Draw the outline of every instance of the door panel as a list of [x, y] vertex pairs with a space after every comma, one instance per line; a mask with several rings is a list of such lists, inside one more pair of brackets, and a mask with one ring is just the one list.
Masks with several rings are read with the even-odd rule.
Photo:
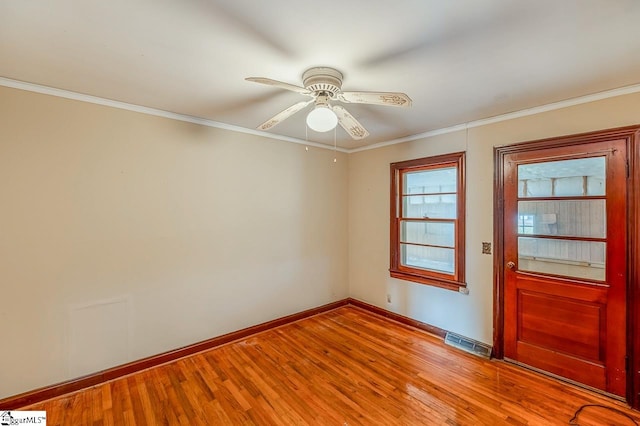
[[549, 351], [542, 347], [519, 341], [518, 346], [519, 357], [518, 362], [535, 367], [540, 370], [546, 371], [554, 374], [597, 389], [605, 390], [607, 386], [605, 367], [601, 364], [587, 362], [579, 359], [573, 360], [567, 357], [549, 357]]
[[626, 390], [625, 362], [626, 348], [626, 143], [623, 139], [569, 147], [549, 148], [506, 155], [504, 159], [504, 255], [505, 301], [504, 356], [513, 360], [623, 397]]
[[605, 305], [597, 303], [577, 301], [573, 298], [564, 298], [537, 292], [532, 292], [520, 290], [518, 302], [520, 306], [518, 322], [519, 324], [518, 341], [545, 347], [552, 347], [561, 352], [595, 362], [604, 363], [603, 356]]

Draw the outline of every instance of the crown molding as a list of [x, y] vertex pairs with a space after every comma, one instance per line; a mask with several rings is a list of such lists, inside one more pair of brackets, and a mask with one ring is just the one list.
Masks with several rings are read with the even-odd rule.
[[[99, 97], [27, 82], [0, 77], [0, 86], [24, 90], [53, 96], [121, 109], [174, 120], [197, 124], [208, 127], [216, 128], [288, 142], [324, 149], [334, 150], [333, 146], [286, 136], [279, 135], [242, 127], [219, 122], [203, 118], [176, 113], [143, 106]], [[338, 147], [334, 149], [345, 154], [348, 150]]]
[[349, 154], [417, 140], [458, 131], [542, 113], [609, 98], [640, 92], [640, 84], [632, 85], [565, 100], [486, 118], [439, 129], [429, 131], [353, 149], [337, 148], [324, 144], [265, 132], [219, 122], [203, 118], [176, 113], [70, 91], [12, 79], [0, 77], [0, 86], [13, 88], [90, 103], [186, 122], [247, 134], [324, 149], [333, 150]]
[[624, 95], [640, 92], [640, 84], [637, 84], [578, 97], [560, 101], [548, 104], [508, 113], [469, 122], [396, 139], [349, 150], [346, 152], [353, 153], [374, 149], [416, 140], [467, 129], [519, 118], [578, 105], [591, 102]]

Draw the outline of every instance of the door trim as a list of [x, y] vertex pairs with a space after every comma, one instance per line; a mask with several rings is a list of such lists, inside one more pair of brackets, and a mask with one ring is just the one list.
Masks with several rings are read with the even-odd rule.
[[494, 147], [494, 258], [493, 273], [494, 277], [493, 356], [499, 359], [504, 358], [504, 232], [504, 208], [503, 201], [504, 179], [504, 161], [506, 155], [548, 148], [564, 147], [617, 139], [626, 139], [628, 163], [628, 200], [627, 279], [627, 355], [628, 359], [626, 400], [633, 408], [640, 409], [640, 208], [639, 204], [640, 200], [640, 131], [640, 125], [631, 126], [579, 134], [537, 140]]

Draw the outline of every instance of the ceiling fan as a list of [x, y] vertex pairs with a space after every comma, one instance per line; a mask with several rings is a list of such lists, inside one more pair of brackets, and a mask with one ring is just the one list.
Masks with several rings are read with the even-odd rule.
[[268, 130], [313, 103], [314, 108], [307, 117], [307, 125], [315, 131], [324, 132], [331, 130], [339, 123], [352, 138], [357, 140], [367, 137], [369, 133], [345, 108], [339, 105], [333, 105], [329, 102], [357, 103], [401, 107], [410, 107], [412, 102], [407, 94], [396, 92], [364, 92], [342, 91], [343, 74], [336, 70], [328, 67], [315, 67], [307, 70], [302, 74], [303, 87], [267, 78], [257, 77], [249, 77], [244, 80], [286, 89], [312, 98], [311, 100], [299, 102], [282, 111], [259, 126], [258, 130]]

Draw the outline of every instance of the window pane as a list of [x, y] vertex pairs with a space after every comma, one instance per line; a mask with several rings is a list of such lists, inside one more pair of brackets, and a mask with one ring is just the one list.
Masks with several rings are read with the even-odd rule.
[[523, 234], [556, 235], [597, 238], [606, 238], [606, 200], [599, 199], [595, 200], [518, 201], [518, 233]]
[[523, 237], [518, 237], [518, 269], [526, 271], [545, 273], [594, 280], [605, 281], [605, 262], [606, 243], [602, 242], [563, 240]]
[[433, 245], [451, 247], [455, 247], [455, 228], [453, 223], [432, 222], [422, 221], [402, 221], [401, 226], [401, 242]]
[[518, 165], [518, 185], [520, 197], [550, 197], [573, 196], [605, 196], [605, 157], [592, 157], [588, 158], [546, 162]]
[[518, 218], [518, 234], [534, 234], [534, 230], [535, 216], [530, 214], [523, 214], [519, 213]]
[[408, 218], [426, 218], [449, 219], [455, 219], [457, 214], [457, 208], [456, 195], [452, 194], [447, 195], [411, 196], [403, 196], [403, 217]]
[[452, 274], [454, 271], [454, 249], [431, 247], [418, 246], [407, 244], [400, 244], [401, 248], [401, 253], [402, 265]]
[[455, 167], [430, 170], [403, 173], [403, 194], [419, 194], [456, 192], [457, 188], [457, 175]]

